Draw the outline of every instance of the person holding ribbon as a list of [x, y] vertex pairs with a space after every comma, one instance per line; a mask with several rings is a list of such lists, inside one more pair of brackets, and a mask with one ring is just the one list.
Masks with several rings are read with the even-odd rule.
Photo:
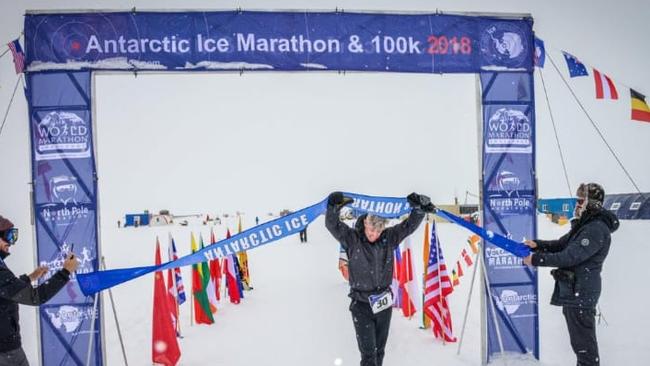
[[360, 366], [382, 366], [392, 313], [393, 295], [390, 290], [393, 274], [393, 251], [403, 240], [415, 231], [422, 221], [426, 213], [435, 212], [435, 206], [427, 196], [414, 193], [408, 195], [407, 200], [412, 209], [408, 219], [390, 228], [386, 228], [387, 219], [379, 216], [365, 214], [359, 217], [354, 229], [340, 221], [340, 212], [342, 207], [354, 201], [340, 192], [332, 192], [328, 198], [326, 216], [326, 227], [347, 253], [348, 261], [350, 293], [351, 303], [349, 307], [352, 315], [358, 346], [361, 356]]
[[580, 184], [577, 193], [577, 201], [574, 211], [574, 218], [571, 222], [571, 228], [568, 233], [556, 240], [525, 240], [525, 244], [532, 249], [533, 253], [524, 258], [523, 262], [528, 265], [536, 266], [557, 267], [550, 271], [556, 282], [551, 300], [552, 305], [562, 306], [569, 333], [571, 346], [577, 357], [577, 366], [596, 366], [600, 364], [595, 325], [596, 308], [601, 292], [601, 269], [610, 249], [611, 234], [619, 228], [619, 221], [613, 213], [603, 208], [605, 193], [601, 185], [594, 183]]
[[37, 267], [30, 275], [23, 275], [17, 278], [6, 265], [4, 261], [9, 254], [9, 248], [17, 243], [18, 237], [18, 230], [10, 220], [0, 216], [0, 366], [28, 366], [28, 362], [22, 346], [20, 333], [18, 303], [36, 306], [46, 302], [59, 292], [69, 280], [71, 274], [75, 272], [78, 266], [77, 260], [73, 253], [69, 253], [63, 264], [63, 268], [55, 273], [52, 277], [38, 287], [32, 287], [31, 283], [37, 280], [48, 272], [48, 267], [44, 266]]

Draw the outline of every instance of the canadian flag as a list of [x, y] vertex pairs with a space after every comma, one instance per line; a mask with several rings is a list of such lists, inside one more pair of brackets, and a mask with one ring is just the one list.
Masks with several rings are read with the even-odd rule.
[[611, 79], [606, 75], [601, 73], [597, 70], [593, 68], [594, 80], [595, 78], [596, 99], [607, 99], [618, 100], [618, 94], [615, 86]]
[[401, 296], [400, 303], [404, 317], [410, 317], [416, 313], [417, 309], [413, 300], [419, 298], [418, 289], [413, 272], [413, 268], [411, 252], [412, 252], [411, 243], [408, 237], [403, 243], [399, 275], [399, 285], [401, 290], [400, 293]]

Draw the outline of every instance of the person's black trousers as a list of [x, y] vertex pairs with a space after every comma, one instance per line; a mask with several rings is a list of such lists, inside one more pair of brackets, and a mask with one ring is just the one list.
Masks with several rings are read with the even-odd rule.
[[563, 311], [568, 329], [572, 348], [577, 357], [577, 366], [599, 366], [600, 364], [596, 334], [595, 309], [585, 309], [570, 307], [563, 307]]
[[381, 366], [383, 362], [385, 348], [389, 332], [390, 324], [392, 313], [392, 307], [384, 310], [377, 314], [373, 314], [369, 304], [355, 300], [352, 300], [350, 307], [354, 324], [358, 346], [361, 356], [360, 366]]

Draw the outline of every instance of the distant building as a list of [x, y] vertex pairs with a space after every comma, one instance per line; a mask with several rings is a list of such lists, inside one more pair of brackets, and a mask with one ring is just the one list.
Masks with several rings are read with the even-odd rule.
[[550, 198], [548, 199], [539, 199], [537, 206], [539, 212], [552, 215], [556, 215], [560, 217], [572, 218], [576, 203], [576, 198]]
[[169, 225], [173, 223], [173, 220], [171, 215], [167, 214], [153, 214], [155, 215], [151, 215], [150, 221], [150, 225], [152, 226], [156, 226]]
[[144, 213], [126, 214], [125, 216], [125, 220], [124, 227], [132, 226], [136, 227], [141, 226], [148, 226], [150, 221], [150, 215], [146, 210]]

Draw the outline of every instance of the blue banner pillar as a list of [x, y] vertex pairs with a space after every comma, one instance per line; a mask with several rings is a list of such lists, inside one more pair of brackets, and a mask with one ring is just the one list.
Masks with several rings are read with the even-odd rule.
[[[33, 207], [37, 247], [37, 258], [39, 265], [47, 265], [50, 270], [41, 281], [45, 281], [61, 268], [65, 257], [69, 252], [74, 251], [79, 261], [78, 274], [99, 270], [99, 264], [96, 167], [94, 158], [91, 104], [91, 75], [89, 71], [67, 72], [27, 73], [27, 100], [28, 98], [32, 156]], [[53, 298], [39, 309], [40, 341], [40, 358], [43, 366], [86, 365], [89, 340], [93, 337], [91, 365], [103, 365], [100, 308], [98, 303], [97, 312], [93, 311], [94, 298], [82, 295], [74, 274], [70, 282]]]
[[[536, 238], [537, 231], [536, 220], [535, 128], [533, 74], [525, 72], [485, 72], [480, 74], [482, 90], [483, 137], [482, 152], [482, 185], [483, 225], [487, 229], [517, 241]], [[487, 280], [484, 287], [483, 315], [485, 351], [483, 362], [488, 363], [503, 351], [509, 353], [529, 353], [539, 360], [539, 327], [537, 273], [536, 269], [523, 264], [521, 259], [485, 241], [483, 256]]]

